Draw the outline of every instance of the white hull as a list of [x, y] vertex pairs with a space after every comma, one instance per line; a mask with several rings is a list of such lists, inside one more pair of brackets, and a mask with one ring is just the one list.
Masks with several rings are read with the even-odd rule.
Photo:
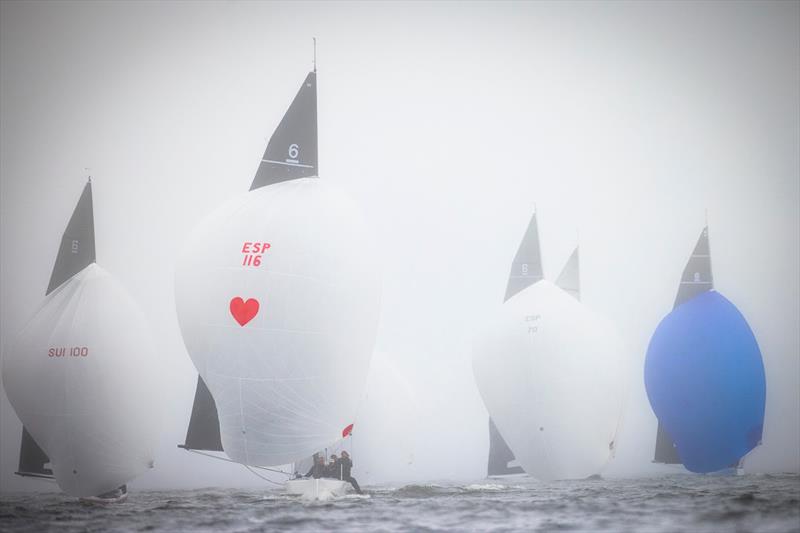
[[301, 496], [305, 499], [316, 500], [328, 500], [332, 498], [344, 496], [351, 488], [350, 483], [336, 479], [319, 478], [321, 479], [296, 479], [287, 481], [285, 487], [287, 494]]

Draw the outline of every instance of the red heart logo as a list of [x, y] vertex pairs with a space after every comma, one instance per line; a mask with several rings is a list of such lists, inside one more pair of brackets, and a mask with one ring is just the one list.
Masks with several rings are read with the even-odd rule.
[[251, 320], [256, 316], [259, 310], [259, 302], [255, 299], [251, 298], [245, 301], [240, 297], [234, 297], [230, 302], [230, 311], [235, 320], [242, 326], [246, 325]]

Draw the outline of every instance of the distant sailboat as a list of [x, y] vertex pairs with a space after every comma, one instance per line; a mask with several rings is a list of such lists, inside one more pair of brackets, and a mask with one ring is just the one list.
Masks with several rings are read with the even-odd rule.
[[269, 142], [249, 191], [235, 198], [205, 220], [191, 236], [176, 271], [176, 308], [185, 345], [199, 373], [194, 405], [184, 449], [223, 451], [232, 461], [251, 466], [269, 466], [299, 463], [342, 438], [342, 429], [352, 423], [364, 388], [376, 333], [380, 294], [380, 278], [371, 237], [353, 202], [330, 184], [318, 178], [317, 139], [316, 72], [309, 73]]
[[[541, 258], [537, 219], [534, 212], [513, 261], [507, 285], [504, 302], [521, 291], [544, 278]], [[513, 452], [502, 436], [490, 415], [489, 422], [489, 430], [490, 444], [487, 471], [488, 476], [502, 476], [524, 474], [523, 468], [519, 465]]]
[[540, 480], [582, 478], [598, 473], [613, 455], [615, 438], [622, 412], [624, 390], [621, 369], [621, 348], [610, 327], [579, 303], [578, 252], [574, 251], [558, 279], [558, 286], [544, 280], [535, 213], [513, 262], [506, 293], [506, 301], [494, 316], [485, 334], [476, 340], [473, 363], [476, 381], [493, 423], [524, 471]]
[[654, 463], [682, 464], [691, 471], [701, 473], [713, 472], [733, 467], [761, 442], [765, 408], [766, 388], [764, 368], [758, 344], [747, 322], [735, 306], [714, 289], [707, 226], [702, 232], [683, 273], [673, 309], [659, 324], [650, 342], [645, 363], [645, 385], [651, 405], [658, 419]]
[[85, 187], [63, 235], [44, 301], [4, 358], [2, 377], [7, 396], [24, 426], [22, 437], [18, 475], [53, 479], [68, 494], [81, 497], [104, 496], [106, 501], [124, 497], [127, 482], [152, 467], [158, 423], [153, 416], [157, 411], [151, 401], [155, 392], [155, 350], [143, 315], [124, 288], [96, 263], [91, 181]]

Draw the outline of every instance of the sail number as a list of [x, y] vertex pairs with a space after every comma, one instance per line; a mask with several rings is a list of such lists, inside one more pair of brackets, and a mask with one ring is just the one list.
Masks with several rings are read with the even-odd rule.
[[299, 145], [295, 143], [294, 143], [289, 146], [288, 150], [289, 160], [294, 160], [295, 163], [299, 155]]
[[249, 266], [258, 267], [261, 265], [263, 254], [271, 248], [271, 244], [266, 242], [244, 242], [241, 251], [243, 255], [242, 264], [244, 266]]
[[50, 348], [48, 351], [48, 357], [86, 357], [89, 355], [89, 351], [88, 347], [82, 346], [74, 346], [69, 348], [63, 347]]
[[533, 315], [525, 315], [525, 324], [527, 328], [529, 334], [534, 334], [538, 332], [539, 321], [541, 317], [538, 313]]

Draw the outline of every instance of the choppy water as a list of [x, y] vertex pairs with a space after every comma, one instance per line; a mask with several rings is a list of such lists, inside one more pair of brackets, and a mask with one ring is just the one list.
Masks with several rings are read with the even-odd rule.
[[126, 503], [110, 505], [85, 504], [59, 494], [3, 494], [0, 498], [0, 529], [4, 531], [213, 531], [236, 532], [269, 530], [420, 531], [480, 530], [493, 531], [557, 531], [732, 532], [737, 531], [800, 532], [800, 475], [759, 475], [722, 477], [681, 475], [647, 479], [592, 480], [544, 483], [525, 478], [482, 481], [469, 485], [440, 484], [410, 485], [399, 487], [368, 487], [366, 496], [353, 495], [330, 502], [307, 502], [272, 489], [256, 490], [205, 489], [186, 491], [132, 491]]

